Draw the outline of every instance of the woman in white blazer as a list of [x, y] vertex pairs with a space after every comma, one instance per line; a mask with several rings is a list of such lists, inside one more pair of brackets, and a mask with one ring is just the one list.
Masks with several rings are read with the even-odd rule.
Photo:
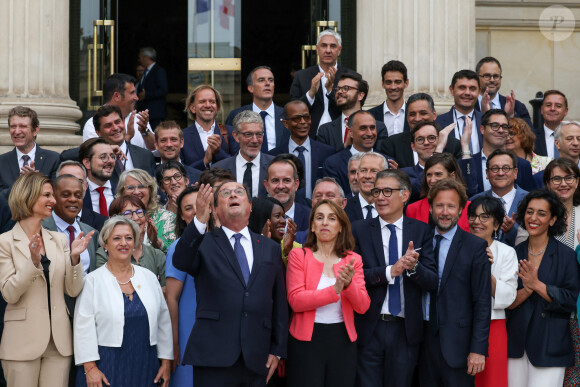
[[498, 233], [503, 221], [505, 213], [502, 203], [499, 199], [487, 196], [481, 196], [474, 199], [468, 207], [468, 219], [470, 232], [488, 242], [491, 265], [492, 296], [491, 301], [492, 307], [489, 340], [489, 355], [486, 362], [484, 371], [476, 375], [475, 382], [476, 387], [492, 386], [497, 387], [508, 387], [507, 370], [507, 337], [505, 309], [513, 303], [517, 294], [517, 279], [518, 259], [515, 251], [512, 247], [493, 239]]
[[93, 387], [105, 385], [150, 386], [159, 385], [168, 387], [170, 375], [170, 362], [173, 358], [173, 345], [170, 316], [157, 276], [147, 269], [131, 264], [131, 257], [135, 243], [139, 238], [139, 228], [135, 222], [123, 216], [114, 216], [106, 222], [100, 234], [100, 244], [108, 254], [108, 260], [105, 265], [87, 275], [85, 279], [85, 286], [77, 300], [74, 319], [74, 337], [75, 363], [81, 367], [77, 373], [76, 385]]
[[86, 248], [92, 236], [92, 232], [84, 238], [81, 232], [69, 247], [69, 238], [63, 234], [42, 229], [41, 220], [51, 215], [55, 201], [50, 180], [38, 172], [28, 172], [20, 176], [13, 185], [9, 198], [9, 204], [13, 217], [17, 222], [13, 229], [0, 236], [0, 290], [7, 305], [4, 317], [4, 329], [0, 345], [0, 357], [8, 385], [22, 387], [50, 386], [67, 387], [73, 350], [72, 331], [64, 294], [74, 297], [82, 290], [84, 269], [80, 261], [80, 255]]

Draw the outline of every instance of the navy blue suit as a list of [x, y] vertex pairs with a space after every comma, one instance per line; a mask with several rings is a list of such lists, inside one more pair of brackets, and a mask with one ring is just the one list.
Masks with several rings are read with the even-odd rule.
[[[260, 153], [260, 163], [259, 180], [258, 184], [259, 188], [258, 196], [266, 196], [267, 192], [263, 182], [266, 178], [267, 169], [270, 163], [274, 157], [268, 154]], [[225, 169], [230, 171], [236, 178], [236, 160], [237, 154], [220, 161], [214, 164], [213, 166]], [[239, 183], [244, 183], [240, 181]]]
[[[378, 123], [379, 121], [384, 123], [384, 113], [383, 109], [384, 103], [379, 104], [379, 105], [368, 110], [373, 116]], [[404, 126], [403, 132], [410, 132], [410, 129], [407, 118], [407, 109], [405, 109]]]
[[[518, 157], [517, 167], [518, 169], [518, 174], [517, 178], [515, 182], [518, 186], [526, 190], [526, 191], [530, 191], [537, 188], [532, 174], [531, 165], [527, 160]], [[475, 172], [477, 177], [478, 187], [478, 193], [483, 192], [484, 188], [483, 180], [484, 178], [481, 165], [482, 163], [481, 153], [477, 153], [472, 156], [475, 166]]]
[[403, 171], [409, 176], [411, 183], [411, 194], [409, 199], [408, 204], [414, 203], [420, 199], [421, 189], [421, 185], [424, 173], [424, 168], [418, 164], [409, 167], [399, 168]]
[[157, 62], [146, 75], [142, 83], [140, 82], [137, 83], [137, 95], [143, 90], [145, 90], [145, 99], [137, 102], [138, 109], [141, 111], [149, 108], [149, 117], [153, 124], [151, 125], [153, 130], [155, 130], [155, 124], [165, 119], [166, 115], [166, 96], [168, 92], [168, 88], [167, 75], [165, 69], [161, 67]]
[[[283, 116], [283, 108], [277, 105], [274, 105], [275, 117], [274, 116], [276, 139], [276, 147], [279, 147], [287, 143], [290, 136], [290, 132], [285, 127], [282, 122]], [[226, 119], [225, 124], [229, 126], [233, 126], [233, 120], [237, 114], [243, 111], [248, 110], [252, 110], [254, 104], [249, 104], [241, 107], [237, 109], [231, 111], [228, 115]], [[268, 146], [265, 140], [262, 145], [262, 152], [268, 152]]]
[[[402, 348], [381, 348], [385, 351], [390, 352], [397, 358], [401, 357], [409, 361], [386, 362], [378, 370], [366, 363], [365, 348], [376, 344], [374, 339], [381, 327], [377, 324], [395, 324], [395, 322], [381, 322], [380, 317], [383, 304], [387, 295], [388, 283], [386, 273], [388, 257], [385, 257], [380, 220], [376, 218], [353, 223], [352, 230], [355, 241], [355, 251], [362, 256], [366, 286], [371, 302], [369, 310], [363, 315], [355, 315], [355, 319], [359, 349], [358, 376], [361, 386], [381, 386], [384, 379], [388, 379], [392, 385], [410, 385], [414, 368], [419, 354], [419, 345], [423, 338], [422, 292], [437, 289], [437, 270], [433, 254], [432, 231], [429, 225], [417, 220], [404, 217], [402, 231], [402, 256], [406, 251], [411, 240], [416, 249], [421, 248], [416, 274], [408, 275], [407, 270], [402, 274], [404, 301], [404, 316], [403, 329], [397, 333], [393, 325], [392, 334], [399, 333], [403, 342]], [[406, 359], [407, 352], [413, 352], [412, 359]]]
[[536, 137], [535, 142], [534, 153], [535, 153], [542, 156], [548, 156], [545, 135], [545, 129], [543, 125], [539, 128], [532, 127], [532, 129]]
[[533, 175], [533, 179], [535, 184], [537, 188], [541, 188], [545, 185], [543, 180], [544, 170], [542, 170]]
[[[535, 292], [515, 309], [508, 311], [507, 325], [508, 341], [508, 358], [521, 358], [525, 352], [531, 364], [537, 367], [568, 367], [574, 365], [574, 349], [569, 328], [569, 321], [571, 313], [576, 311], [576, 304], [580, 288], [580, 275], [575, 252], [551, 236], [538, 270], [538, 279], [546, 284], [548, 294], [553, 301], [548, 302]], [[521, 243], [515, 248], [519, 260], [528, 258], [528, 243]], [[522, 280], [518, 278], [518, 291], [523, 288]]]
[[224, 231], [220, 227], [201, 236], [192, 220], [185, 230], [175, 249], [173, 261], [176, 268], [186, 272], [194, 277], [197, 297], [196, 321], [188, 342], [183, 359], [184, 364], [190, 364], [196, 367], [221, 367], [225, 373], [242, 355], [245, 367], [258, 374], [265, 376], [267, 372], [266, 363], [269, 354], [285, 357], [288, 332], [288, 309], [280, 245], [263, 236], [250, 232], [254, 259], [249, 279], [246, 285], [236, 256]]
[[[203, 170], [207, 169], [203, 161], [205, 153], [195, 122], [191, 125], [183, 130], [184, 145], [181, 151], [180, 157], [183, 164], [188, 165], [199, 170]], [[233, 128], [230, 126], [225, 126], [228, 132], [229, 152], [225, 141], [219, 130], [217, 123], [214, 132], [222, 137], [221, 148], [217, 155], [212, 159], [212, 163], [225, 159], [236, 153], [239, 149], [239, 145], [232, 136]]]
[[[316, 135], [316, 140], [335, 148], [336, 152], [341, 151], [344, 147], [344, 138], [342, 132], [342, 115], [338, 118], [330, 122], [321, 125]], [[387, 139], [388, 133], [386, 127], [382, 121], [376, 121], [377, 140], [376, 145], [377, 150]]]
[[[514, 117], [523, 118], [532, 130], [534, 129], [527, 107], [520, 101], [516, 100], [514, 110]], [[502, 110], [505, 110], [506, 101], [506, 97], [500, 94], [499, 95], [499, 99]], [[476, 110], [481, 111], [479, 100], [475, 107]]]
[[309, 219], [311, 208], [302, 204], [295, 202], [294, 205], [295, 205], [294, 212], [294, 217], [293, 221], [297, 224], [297, 230], [307, 230], [309, 227]]
[[[483, 141], [482, 134], [480, 130], [482, 115], [482, 113], [476, 109], [473, 113], [475, 118], [475, 120], [472, 125], [472, 131], [476, 131], [479, 143], [480, 150], [483, 146]], [[440, 125], [442, 129], [446, 127], [450, 124], [454, 122], [454, 112], [455, 108], [453, 106], [448, 112], [438, 116], [435, 121]], [[454, 130], [448, 135], [451, 136], [456, 137], [455, 130]], [[458, 137], [457, 140], [461, 140]]]
[[344, 209], [352, 225], [356, 221], [365, 219], [364, 217], [359, 196], [360, 194], [355, 195], [347, 198], [347, 204]]

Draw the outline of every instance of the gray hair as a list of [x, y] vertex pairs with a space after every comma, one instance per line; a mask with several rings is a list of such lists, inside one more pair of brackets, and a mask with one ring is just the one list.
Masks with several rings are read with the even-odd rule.
[[[361, 162], [364, 157], [376, 157], [382, 160], [381, 169], [384, 170], [388, 169], [389, 165], [387, 160], [382, 154], [375, 152], [371, 151], [369, 152], [359, 153], [362, 154], [360, 158]], [[359, 170], [360, 168], [360, 163], [359, 165]]]
[[365, 153], [364, 152], [360, 152], [351, 156], [349, 159], [347, 166], [350, 166], [350, 163], [354, 161], [360, 161]]
[[73, 166], [81, 168], [85, 177], [84, 178], [85, 181], [87, 178], [87, 173], [86, 169], [83, 164], [77, 161], [71, 160], [67, 160], [62, 162], [61, 162], [57, 169], [56, 174], [56, 176], [60, 176], [62, 168], [68, 166]]
[[561, 140], [561, 129], [565, 126], [572, 126], [570, 125], [576, 126], [580, 128], [580, 122], [576, 121], [562, 121], [560, 126], [554, 131], [554, 138], [558, 140]]
[[322, 183], [325, 182], [329, 182], [334, 184], [337, 186], [341, 199], [345, 199], [345, 194], [343, 189], [340, 185], [336, 180], [335, 178], [327, 176], [319, 179], [315, 182], [315, 186], [314, 187], [313, 192], [315, 191], [317, 186]]
[[390, 170], [385, 170], [378, 172], [376, 176], [375, 185], [378, 180], [390, 177], [395, 178], [398, 182], [401, 190], [398, 192], [402, 195], [403, 190], [409, 191], [411, 194], [411, 187], [412, 187], [410, 179], [407, 173], [399, 169], [388, 169]]
[[244, 110], [237, 114], [233, 121], [234, 132], [240, 132], [241, 128], [241, 124], [250, 123], [254, 123], [259, 124], [262, 129], [264, 124], [263, 120], [259, 114], [250, 110]]
[[140, 53], [145, 56], [150, 58], [151, 60], [156, 61], [157, 59], [157, 54], [155, 49], [151, 47], [144, 47], [140, 49]]
[[132, 220], [122, 215], [113, 216], [106, 221], [99, 235], [99, 243], [104, 249], [107, 242], [114, 229], [118, 225], [128, 225], [131, 227], [134, 239], [136, 244], [140, 239], [140, 233], [139, 226]]
[[337, 41], [339, 46], [342, 46], [342, 42], [341, 35], [333, 29], [326, 29], [319, 34], [317, 40], [317, 45], [319, 44], [323, 36], [333, 36]]
[[253, 84], [253, 77], [254, 73], [258, 70], [263, 69], [270, 71], [273, 75], [273, 72], [271, 68], [267, 66], [263, 65], [264, 66], [258, 66], [251, 70], [246, 79], [246, 85], [248, 86], [252, 86]]

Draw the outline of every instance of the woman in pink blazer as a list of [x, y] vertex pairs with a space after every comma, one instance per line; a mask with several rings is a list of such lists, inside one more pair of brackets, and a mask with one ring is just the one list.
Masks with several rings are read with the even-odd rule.
[[308, 238], [304, 249], [295, 248], [290, 252], [287, 270], [287, 284], [288, 300], [293, 312], [290, 325], [290, 336], [288, 346], [287, 379], [288, 386], [320, 386], [329, 385], [354, 386], [356, 371], [356, 333], [354, 321], [354, 312], [364, 314], [370, 306], [370, 299], [366, 291], [361, 257], [353, 252], [354, 242], [348, 217], [342, 208], [330, 200], [323, 200], [313, 207], [310, 217]]

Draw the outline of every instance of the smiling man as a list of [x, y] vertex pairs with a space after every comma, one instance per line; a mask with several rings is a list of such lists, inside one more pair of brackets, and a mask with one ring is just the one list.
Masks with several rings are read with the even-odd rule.
[[544, 120], [543, 128], [538, 129], [533, 128], [536, 138], [535, 147], [534, 152], [540, 155], [555, 158], [559, 156], [558, 151], [555, 145], [555, 132], [561, 124], [568, 112], [568, 102], [566, 97], [561, 91], [555, 90], [549, 90], [544, 93], [543, 101], [541, 107], [541, 113]]
[[114, 199], [114, 194], [116, 190], [116, 185], [110, 181], [113, 174], [116, 160], [116, 156], [110, 144], [104, 138], [96, 137], [88, 140], [83, 143], [79, 150], [79, 158], [87, 172], [88, 187], [83, 201], [83, 205], [104, 216], [109, 217], [108, 210], [111, 203]]
[[202, 172], [181, 162], [180, 153], [184, 145], [183, 132], [179, 125], [174, 121], [162, 121], [157, 127], [155, 131], [155, 146], [159, 153], [162, 162], [156, 167], [156, 175], [160, 165], [169, 161], [174, 161], [183, 165], [192, 183], [198, 182]]

